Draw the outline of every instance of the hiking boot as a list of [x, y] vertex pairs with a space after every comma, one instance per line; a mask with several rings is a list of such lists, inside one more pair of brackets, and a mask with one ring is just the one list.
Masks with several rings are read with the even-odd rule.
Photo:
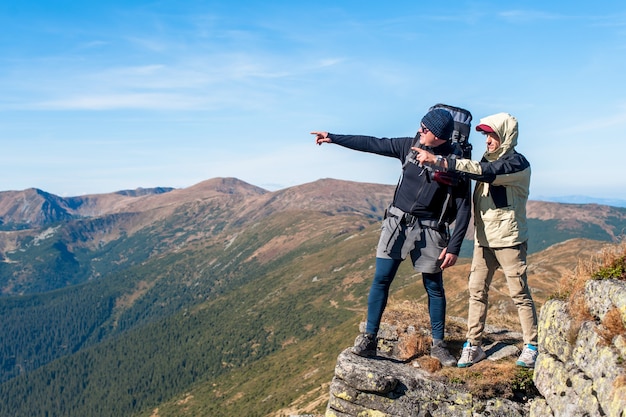
[[468, 340], [463, 346], [462, 355], [458, 362], [457, 366], [461, 368], [468, 367], [486, 358], [486, 354], [485, 353], [480, 346], [472, 346]]
[[377, 342], [375, 334], [365, 333], [356, 337], [355, 343], [351, 350], [356, 355], [368, 358], [376, 356]]
[[536, 360], [538, 353], [537, 346], [535, 346], [530, 344], [525, 345], [523, 350], [516, 363], [516, 365], [527, 368], [534, 368]]
[[430, 356], [436, 359], [440, 362], [442, 366], [452, 367], [457, 365], [457, 361], [455, 357], [450, 354], [446, 347], [445, 342], [437, 345], [433, 345], [431, 348]]

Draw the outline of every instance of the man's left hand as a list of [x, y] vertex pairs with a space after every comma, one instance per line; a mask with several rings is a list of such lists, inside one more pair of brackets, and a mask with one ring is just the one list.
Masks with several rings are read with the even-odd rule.
[[442, 264], [440, 266], [441, 269], [446, 269], [444, 268], [450, 267], [456, 264], [458, 257], [457, 255], [449, 254], [447, 252], [447, 248], [444, 248], [439, 257], [440, 260], [444, 259], [443, 260]]

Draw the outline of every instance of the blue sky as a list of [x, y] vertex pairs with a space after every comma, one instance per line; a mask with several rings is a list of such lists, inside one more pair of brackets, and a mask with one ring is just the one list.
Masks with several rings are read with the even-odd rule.
[[[2, 141], [0, 191], [36, 187], [63, 197], [155, 186], [187, 187], [213, 177], [235, 177], [271, 191], [324, 178], [395, 184], [401, 167], [397, 160], [351, 151], [334, 145], [315, 146], [310, 130], [388, 137], [413, 136], [429, 106], [441, 102], [470, 109], [476, 125], [481, 117], [504, 111], [517, 116], [520, 127], [518, 151], [526, 155], [533, 167], [531, 199], [572, 195], [626, 199], [626, 139], [626, 4], [622, 1], [576, 2], [512, 1], [394, 2], [352, 1], [132, 1], [25, 1], [0, 3], [0, 137]], [[485, 150], [483, 136], [474, 132], [471, 137], [476, 158]]]

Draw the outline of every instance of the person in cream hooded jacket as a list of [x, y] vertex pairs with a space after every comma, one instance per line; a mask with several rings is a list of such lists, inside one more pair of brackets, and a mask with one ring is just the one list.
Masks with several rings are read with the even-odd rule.
[[473, 196], [475, 236], [475, 244], [469, 283], [469, 302], [467, 338], [458, 367], [470, 366], [486, 357], [481, 347], [487, 313], [489, 288], [496, 269], [501, 267], [506, 277], [510, 294], [517, 308], [523, 333], [524, 349], [516, 364], [525, 367], [534, 367], [537, 351], [537, 315], [527, 282], [526, 265], [528, 234], [526, 208], [529, 192], [531, 168], [526, 158], [515, 150], [518, 137], [518, 123], [515, 117], [507, 113], [500, 113], [482, 118], [476, 129], [486, 135], [487, 149], [480, 162], [467, 159], [441, 158], [420, 150], [417, 160], [451, 172], [456, 172], [465, 177], [477, 180]]
[[524, 156], [515, 151], [518, 135], [518, 124], [516, 118], [506, 113], [500, 113], [481, 119], [476, 129], [486, 134], [488, 148], [480, 162], [464, 159], [449, 159], [449, 172], [457, 171], [477, 181], [473, 199], [474, 206], [476, 243], [483, 247], [493, 248], [512, 247], [528, 241], [528, 233], [526, 213], [526, 205], [528, 198], [531, 173], [530, 165]]

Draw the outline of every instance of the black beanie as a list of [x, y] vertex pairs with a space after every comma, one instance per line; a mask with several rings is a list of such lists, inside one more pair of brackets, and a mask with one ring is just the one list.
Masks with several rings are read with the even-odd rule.
[[451, 113], [444, 109], [439, 108], [430, 111], [422, 118], [421, 123], [439, 139], [448, 140], [451, 138], [454, 128], [454, 119]]

